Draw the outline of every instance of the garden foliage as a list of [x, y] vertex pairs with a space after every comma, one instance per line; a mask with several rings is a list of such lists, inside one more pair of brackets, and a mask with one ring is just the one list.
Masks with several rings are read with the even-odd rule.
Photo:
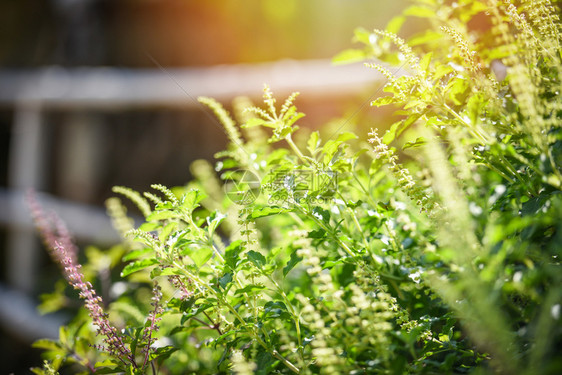
[[[562, 372], [561, 288], [562, 224], [562, 100], [562, 50], [557, 10], [546, 0], [501, 1], [493, 0], [466, 1], [420, 0], [390, 22], [386, 31], [357, 29], [355, 36], [359, 48], [343, 52], [334, 59], [337, 63], [362, 60], [386, 76], [385, 95], [373, 100], [372, 106], [394, 106], [397, 120], [385, 134], [342, 120], [338, 128], [298, 129], [297, 123], [304, 115], [295, 107], [296, 93], [279, 105], [266, 86], [263, 106], [254, 106], [244, 97], [233, 102], [234, 118], [214, 99], [199, 98], [221, 121], [230, 142], [214, 166], [199, 160], [191, 166], [195, 179], [186, 186], [169, 189], [158, 184], [144, 195], [120, 186], [114, 190], [137, 205], [145, 221], [135, 228], [119, 198], [109, 199], [108, 210], [124, 239], [123, 244], [107, 251], [90, 248], [80, 255], [62, 224], [32, 204], [36, 222], [66, 278], [86, 303], [67, 327], [62, 327], [59, 341], [39, 340], [34, 346], [45, 349], [46, 367], [34, 370], [38, 375], [60, 371], [139, 374], [270, 373], [459, 373], [554, 374]], [[56, 291], [44, 299], [43, 310], [69, 308], [70, 292], [59, 283]], [[404, 41], [397, 35], [404, 20], [426, 21], [429, 29]], [[77, 262], [86, 256], [84, 268]]]

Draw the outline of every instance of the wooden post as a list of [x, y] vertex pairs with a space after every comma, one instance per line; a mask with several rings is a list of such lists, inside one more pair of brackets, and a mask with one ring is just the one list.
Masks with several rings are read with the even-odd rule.
[[[14, 116], [13, 131], [10, 146], [9, 171], [9, 188], [16, 190], [23, 190], [31, 188], [39, 190], [42, 186], [44, 181], [43, 158], [47, 155], [44, 151], [45, 143], [42, 137], [44, 133], [42, 126], [42, 115], [40, 106], [21, 103], [15, 107]], [[40, 253], [36, 238], [29, 229], [15, 227], [8, 233], [7, 244], [7, 278], [9, 285], [23, 292], [32, 293], [36, 284], [36, 276], [39, 264]], [[17, 208], [17, 204], [9, 204], [8, 209], [11, 215], [17, 223], [16, 215], [25, 215], [29, 213]]]

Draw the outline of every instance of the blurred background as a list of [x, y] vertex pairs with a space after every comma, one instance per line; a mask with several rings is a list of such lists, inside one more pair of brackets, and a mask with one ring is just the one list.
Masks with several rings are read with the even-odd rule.
[[222, 130], [194, 100], [201, 95], [215, 97], [227, 106], [236, 95], [244, 95], [260, 100], [264, 82], [269, 84], [278, 98], [282, 99], [293, 91], [301, 91], [297, 106], [308, 115], [299, 124], [314, 128], [342, 116], [367, 119], [366, 129], [374, 125], [376, 113], [363, 104], [385, 83], [381, 76], [359, 64], [335, 66], [329, 61], [337, 53], [352, 46], [353, 31], [356, 27], [381, 28], [407, 5], [407, 1], [353, 0], [205, 0], [1, 0], [0, 6], [0, 373], [26, 373], [29, 367], [40, 363], [39, 354], [28, 346], [34, 339], [58, 335], [58, 325], [65, 318], [54, 315], [40, 316], [34, 311], [40, 294], [51, 291], [59, 271], [48, 259], [35, 234], [23, 198], [26, 189], [32, 188], [40, 192], [42, 202], [59, 213], [67, 222], [80, 244], [110, 245], [119, 240], [104, 213], [103, 203], [111, 194], [111, 186], [123, 185], [144, 191], [154, 182], [172, 186], [185, 184], [190, 179], [189, 164], [196, 159], [212, 160], [213, 154], [225, 147], [226, 137]]

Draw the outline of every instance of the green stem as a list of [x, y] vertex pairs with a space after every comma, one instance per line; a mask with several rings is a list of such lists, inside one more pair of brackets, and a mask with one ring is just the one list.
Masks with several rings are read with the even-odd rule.
[[320, 227], [334, 239], [340, 246], [350, 257], [354, 257], [355, 255], [351, 249], [342, 241], [335, 235], [331, 229], [313, 215], [308, 214], [308, 213], [301, 205], [297, 204], [297, 206], [303, 214], [309, 217]]
[[[292, 371], [297, 374], [300, 373], [299, 369], [293, 364], [285, 358], [274, 349], [270, 348], [253, 329], [248, 329], [248, 331], [258, 343], [288, 367]], [[221, 304], [227, 308], [241, 324], [245, 325], [247, 329], [248, 328], [244, 319], [240, 316], [238, 312], [224, 297], [212, 288], [210, 287], [205, 289], [213, 294]], [[183, 267], [176, 262], [178, 261], [174, 261], [173, 265], [179, 270], [187, 277], [195, 281], [202, 286], [206, 284], [197, 276], [188, 271]]]
[[293, 150], [295, 153], [304, 164], [309, 164], [300, 150], [297, 146], [293, 141], [290, 133], [285, 138], [285, 139], [289, 145]]
[[212, 248], [216, 255], [224, 265], [225, 261], [222, 255], [219, 250], [218, 250], [214, 244], [211, 244]]
[[265, 275], [276, 288], [278, 292], [282, 297], [294, 320], [296, 329], [297, 337], [299, 352], [301, 355], [301, 357], [304, 361], [304, 354], [302, 344], [302, 340], [300, 326], [300, 321], [298, 316], [287, 296], [284, 291], [276, 281], [269, 275]]
[[489, 142], [489, 137], [488, 137], [480, 132], [480, 130], [468, 123], [454, 110], [445, 103], [443, 103], [444, 108], [459, 121], [469, 130], [471, 134], [477, 138], [484, 144], [488, 144]]
[[489, 168], [493, 170], [501, 176], [511, 183], [513, 183], [515, 182], [512, 178], [508, 176], [502, 171], [491, 164], [492, 163], [487, 162], [481, 162]]

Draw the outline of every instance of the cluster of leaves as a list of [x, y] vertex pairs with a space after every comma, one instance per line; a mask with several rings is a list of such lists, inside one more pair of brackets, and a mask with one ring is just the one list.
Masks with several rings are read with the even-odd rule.
[[[561, 187], [562, 53], [557, 15], [549, 1], [523, 1], [516, 6], [508, 1], [484, 0], [467, 1], [421, 0], [389, 23], [386, 31], [355, 31], [362, 48], [346, 51], [335, 59], [340, 62], [377, 58], [397, 66], [401, 74], [392, 73], [388, 66], [368, 64], [387, 76], [386, 95], [371, 104], [396, 106], [399, 119], [382, 138], [375, 131], [360, 133], [299, 130], [295, 123], [302, 118], [291, 95], [279, 109], [268, 87], [264, 92], [264, 109], [240, 97], [233, 104], [236, 121], [218, 102], [208, 98], [199, 99], [217, 114], [231, 143], [214, 168], [203, 160], [193, 164], [194, 182], [172, 189], [154, 184], [157, 193], [140, 194], [122, 187], [114, 189], [137, 204], [145, 222], [135, 229], [117, 197], [109, 202], [110, 214], [127, 241], [111, 254], [119, 254], [123, 263], [99, 260], [109, 256], [97, 251], [98, 271], [85, 274], [93, 281], [109, 268], [120, 270], [123, 279], [109, 287], [108, 316], [123, 329], [123, 340], [133, 354], [140, 333], [153, 321], [150, 291], [154, 282], [161, 286], [163, 295], [150, 369], [160, 373], [418, 373], [559, 373], [562, 367], [558, 348], [562, 346], [561, 303], [562, 210]], [[50, 362], [35, 373], [52, 374], [64, 363], [76, 362], [97, 373], [143, 373], [112, 355], [96, 349], [97, 340], [85, 314], [80, 313], [58, 342], [39, 341]], [[234, 170], [249, 171], [262, 181], [262, 193], [248, 205], [237, 205], [221, 186], [243, 175]], [[396, 34], [407, 17], [424, 18], [435, 27], [404, 42]], [[475, 20], [488, 23], [489, 27], [470, 29]]]

